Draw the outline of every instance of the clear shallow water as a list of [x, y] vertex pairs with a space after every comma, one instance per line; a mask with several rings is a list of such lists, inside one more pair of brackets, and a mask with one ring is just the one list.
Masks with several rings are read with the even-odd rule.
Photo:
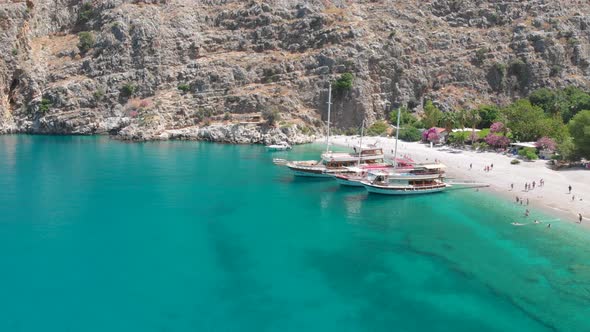
[[332, 181], [294, 179], [287, 171], [271, 164], [272, 157], [306, 158], [317, 156], [320, 146], [302, 146], [289, 153], [267, 153], [263, 147], [181, 142], [130, 144], [92, 137], [56, 137], [0, 136], [0, 331], [476, 331], [590, 331], [590, 235], [574, 225], [534, 213], [532, 217], [553, 223], [550, 230], [541, 225], [513, 226], [510, 221], [531, 222], [521, 217], [521, 207], [471, 190], [416, 197], [371, 197], [361, 190], [340, 188]]

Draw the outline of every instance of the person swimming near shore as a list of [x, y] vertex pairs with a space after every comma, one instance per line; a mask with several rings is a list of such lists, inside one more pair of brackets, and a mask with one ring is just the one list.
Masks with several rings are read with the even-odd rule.
[[526, 224], [515, 222], [510, 223], [514, 226], [523, 226]]
[[536, 220], [534, 220], [534, 224], [540, 224], [540, 221]]

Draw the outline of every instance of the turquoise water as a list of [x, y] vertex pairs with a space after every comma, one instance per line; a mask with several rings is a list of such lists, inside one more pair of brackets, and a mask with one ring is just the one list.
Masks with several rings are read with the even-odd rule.
[[511, 226], [510, 221], [526, 222], [521, 207], [472, 190], [413, 197], [373, 197], [358, 189], [343, 189], [331, 181], [294, 179], [286, 170], [272, 165], [272, 157], [304, 158], [316, 156], [321, 146], [300, 146], [288, 153], [269, 153], [259, 146], [236, 146], [189, 142], [131, 144], [91, 137], [0, 136], [0, 331], [475, 331], [590, 331], [590, 234], [578, 226], [533, 212], [533, 217], [553, 224], [550, 230], [543, 225]]

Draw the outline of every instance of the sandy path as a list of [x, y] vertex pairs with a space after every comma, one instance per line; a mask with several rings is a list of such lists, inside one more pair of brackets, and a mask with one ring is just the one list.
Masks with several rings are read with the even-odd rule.
[[[513, 157], [491, 152], [478, 152], [453, 149], [447, 146], [431, 148], [427, 145], [419, 143], [410, 143], [400, 141], [398, 145], [398, 156], [407, 155], [417, 162], [432, 162], [436, 159], [447, 165], [449, 177], [455, 178], [455, 182], [466, 181], [473, 181], [482, 182], [490, 185], [490, 189], [505, 196], [514, 201], [516, 196], [529, 200], [531, 208], [541, 208], [549, 212], [556, 213], [565, 219], [577, 222], [579, 212], [584, 216], [584, 223], [590, 224], [590, 171], [582, 169], [555, 171], [547, 167], [546, 161], [522, 162], [518, 165], [510, 165]], [[395, 143], [395, 138], [369, 137], [364, 139], [362, 143], [370, 143], [377, 142], [384, 150], [388, 157], [393, 154]], [[353, 146], [359, 138], [343, 136], [336, 136], [331, 139], [332, 144], [340, 146]], [[534, 190], [524, 191], [524, 184], [535, 181], [537, 185]], [[493, 164], [493, 170], [489, 172], [484, 172], [484, 167]], [[544, 179], [545, 183], [543, 187], [538, 187], [540, 179]], [[568, 193], [568, 185], [572, 185], [572, 194]], [[510, 190], [510, 185], [514, 183], [514, 190]]]

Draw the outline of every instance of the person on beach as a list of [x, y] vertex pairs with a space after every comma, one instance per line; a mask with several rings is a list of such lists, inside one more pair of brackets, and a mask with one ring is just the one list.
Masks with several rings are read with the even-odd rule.
[[490, 169], [493, 169], [493, 162], [490, 166]]
[[512, 182], [510, 186], [512, 188], [510, 190], [512, 191], [514, 189], [514, 185]]
[[575, 201], [575, 195], [572, 195], [572, 202]]
[[572, 186], [570, 185], [568, 186], [569, 194], [571, 194]]
[[525, 213], [525, 217], [528, 217], [530, 213], [528, 209], [526, 209]]
[[527, 207], [529, 204], [529, 200], [527, 197], [526, 202]]
[[470, 166], [470, 171], [472, 168], [472, 164], [471, 162], [469, 168]]
[[534, 180], [532, 183], [532, 188], [534, 189], [536, 185], [536, 183]]
[[525, 183], [525, 191], [528, 191], [529, 187], [527, 186], [529, 186], [528, 183]]
[[578, 215], [579, 219], [578, 217], [579, 221], [580, 225], [581, 224], [583, 219], [582, 215], [580, 212]]
[[519, 203], [519, 198], [517, 195], [516, 197], [515, 200], [516, 198], [516, 203]]

